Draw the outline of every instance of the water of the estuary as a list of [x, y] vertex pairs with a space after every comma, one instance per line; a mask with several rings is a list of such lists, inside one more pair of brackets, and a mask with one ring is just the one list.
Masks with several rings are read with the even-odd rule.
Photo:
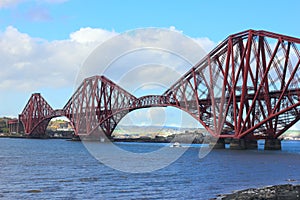
[[[199, 146], [193, 144], [180, 158], [170, 165], [157, 171], [146, 173], [127, 173], [109, 168], [90, 155], [81, 142], [72, 142], [64, 140], [53, 140], [22, 139], [0, 138], [0, 199], [102, 199], [210, 199], [221, 193], [229, 193], [234, 190], [271, 185], [289, 183], [300, 184], [300, 141], [282, 141], [282, 151], [263, 151], [261, 143], [258, 150], [213, 150], [205, 158], [199, 159]], [[133, 150], [142, 148], [146, 151], [165, 146], [170, 144], [148, 143], [116, 143], [120, 148]]]

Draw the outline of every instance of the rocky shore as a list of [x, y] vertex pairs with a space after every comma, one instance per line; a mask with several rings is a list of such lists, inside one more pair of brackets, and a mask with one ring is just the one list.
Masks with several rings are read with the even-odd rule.
[[279, 185], [271, 186], [260, 188], [252, 188], [235, 192], [231, 194], [220, 195], [216, 198], [213, 199], [216, 200], [300, 200], [300, 185], [284, 184], [286, 185]]

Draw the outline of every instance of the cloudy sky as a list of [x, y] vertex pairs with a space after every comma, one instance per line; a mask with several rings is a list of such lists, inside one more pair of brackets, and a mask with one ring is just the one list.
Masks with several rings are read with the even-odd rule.
[[[300, 37], [300, 26], [297, 26], [299, 17], [299, 1], [271, 1], [273, 2], [255, 0], [249, 1], [189, 1], [162, 1], [158, 0], [146, 1], [137, 1], [130, 0], [126, 1], [60, 0], [0, 0], [0, 112], [0, 116], [16, 116], [21, 112], [31, 94], [35, 92], [40, 92], [53, 108], [62, 108], [73, 93], [77, 78], [88, 56], [100, 45], [112, 38], [129, 30], [133, 30], [138, 28], [155, 27], [176, 31], [195, 40], [206, 53], [218, 43], [231, 34], [249, 29], [262, 29], [293, 36]], [[147, 77], [149, 73], [140, 73], [140, 78]], [[186, 69], [177, 69], [176, 72], [183, 73]], [[152, 114], [157, 111], [153, 110], [147, 114]], [[166, 79], [167, 83], [171, 81]]]

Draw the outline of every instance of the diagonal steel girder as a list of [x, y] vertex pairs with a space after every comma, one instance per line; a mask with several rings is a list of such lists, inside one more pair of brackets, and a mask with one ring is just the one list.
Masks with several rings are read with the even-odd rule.
[[250, 30], [231, 35], [221, 43], [184, 75], [162, 95], [153, 95], [137, 98], [119, 86], [103, 76], [94, 76], [85, 79], [62, 110], [53, 110], [45, 100], [38, 94], [33, 94], [20, 116], [20, 120], [24, 125], [27, 134], [42, 132], [52, 117], [60, 115], [64, 115], [70, 119], [77, 135], [88, 135], [102, 132], [109, 136], [123, 117], [129, 112], [136, 109], [157, 106], [174, 106], [188, 113], [198, 121], [214, 136], [227, 138], [231, 137], [236, 138], [249, 137], [257, 139], [262, 138], [277, 138], [300, 119], [299, 110], [299, 88], [300, 74], [299, 70], [300, 58], [299, 49], [300, 39], [264, 31]]
[[75, 129], [75, 134], [78, 135], [86, 135], [86, 136], [94, 134], [95, 135], [103, 133], [108, 136], [110, 136], [116, 126], [123, 117], [127, 114], [133, 103], [137, 98], [132, 95], [105, 77], [103, 76], [95, 76], [86, 78], [78, 88], [64, 108], [65, 114], [71, 121]]
[[197, 120], [214, 136], [227, 138], [231, 137], [236, 138], [248, 137], [257, 139], [262, 138], [276, 138], [292, 126], [299, 120], [300, 74], [299, 68], [300, 60], [299, 48], [300, 44], [300, 39], [264, 31], [259, 31], [249, 30], [236, 34], [232, 35], [222, 42], [164, 93], [163, 95], [171, 98], [173, 105], [188, 112]]
[[21, 114], [19, 115], [19, 119], [21, 123], [22, 123], [24, 128], [25, 134], [33, 136], [37, 136], [44, 135], [45, 132], [52, 115], [53, 115], [54, 111], [53, 109], [46, 101], [41, 95], [40, 93], [34, 93], [30, 98], [27, 103]]

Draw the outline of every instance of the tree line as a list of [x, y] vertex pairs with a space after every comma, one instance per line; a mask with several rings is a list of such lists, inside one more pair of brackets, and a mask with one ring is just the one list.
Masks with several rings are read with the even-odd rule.
[[0, 133], [8, 133], [9, 131], [8, 125], [8, 121], [12, 119], [13, 118], [5, 117], [1, 117], [0, 120]]

